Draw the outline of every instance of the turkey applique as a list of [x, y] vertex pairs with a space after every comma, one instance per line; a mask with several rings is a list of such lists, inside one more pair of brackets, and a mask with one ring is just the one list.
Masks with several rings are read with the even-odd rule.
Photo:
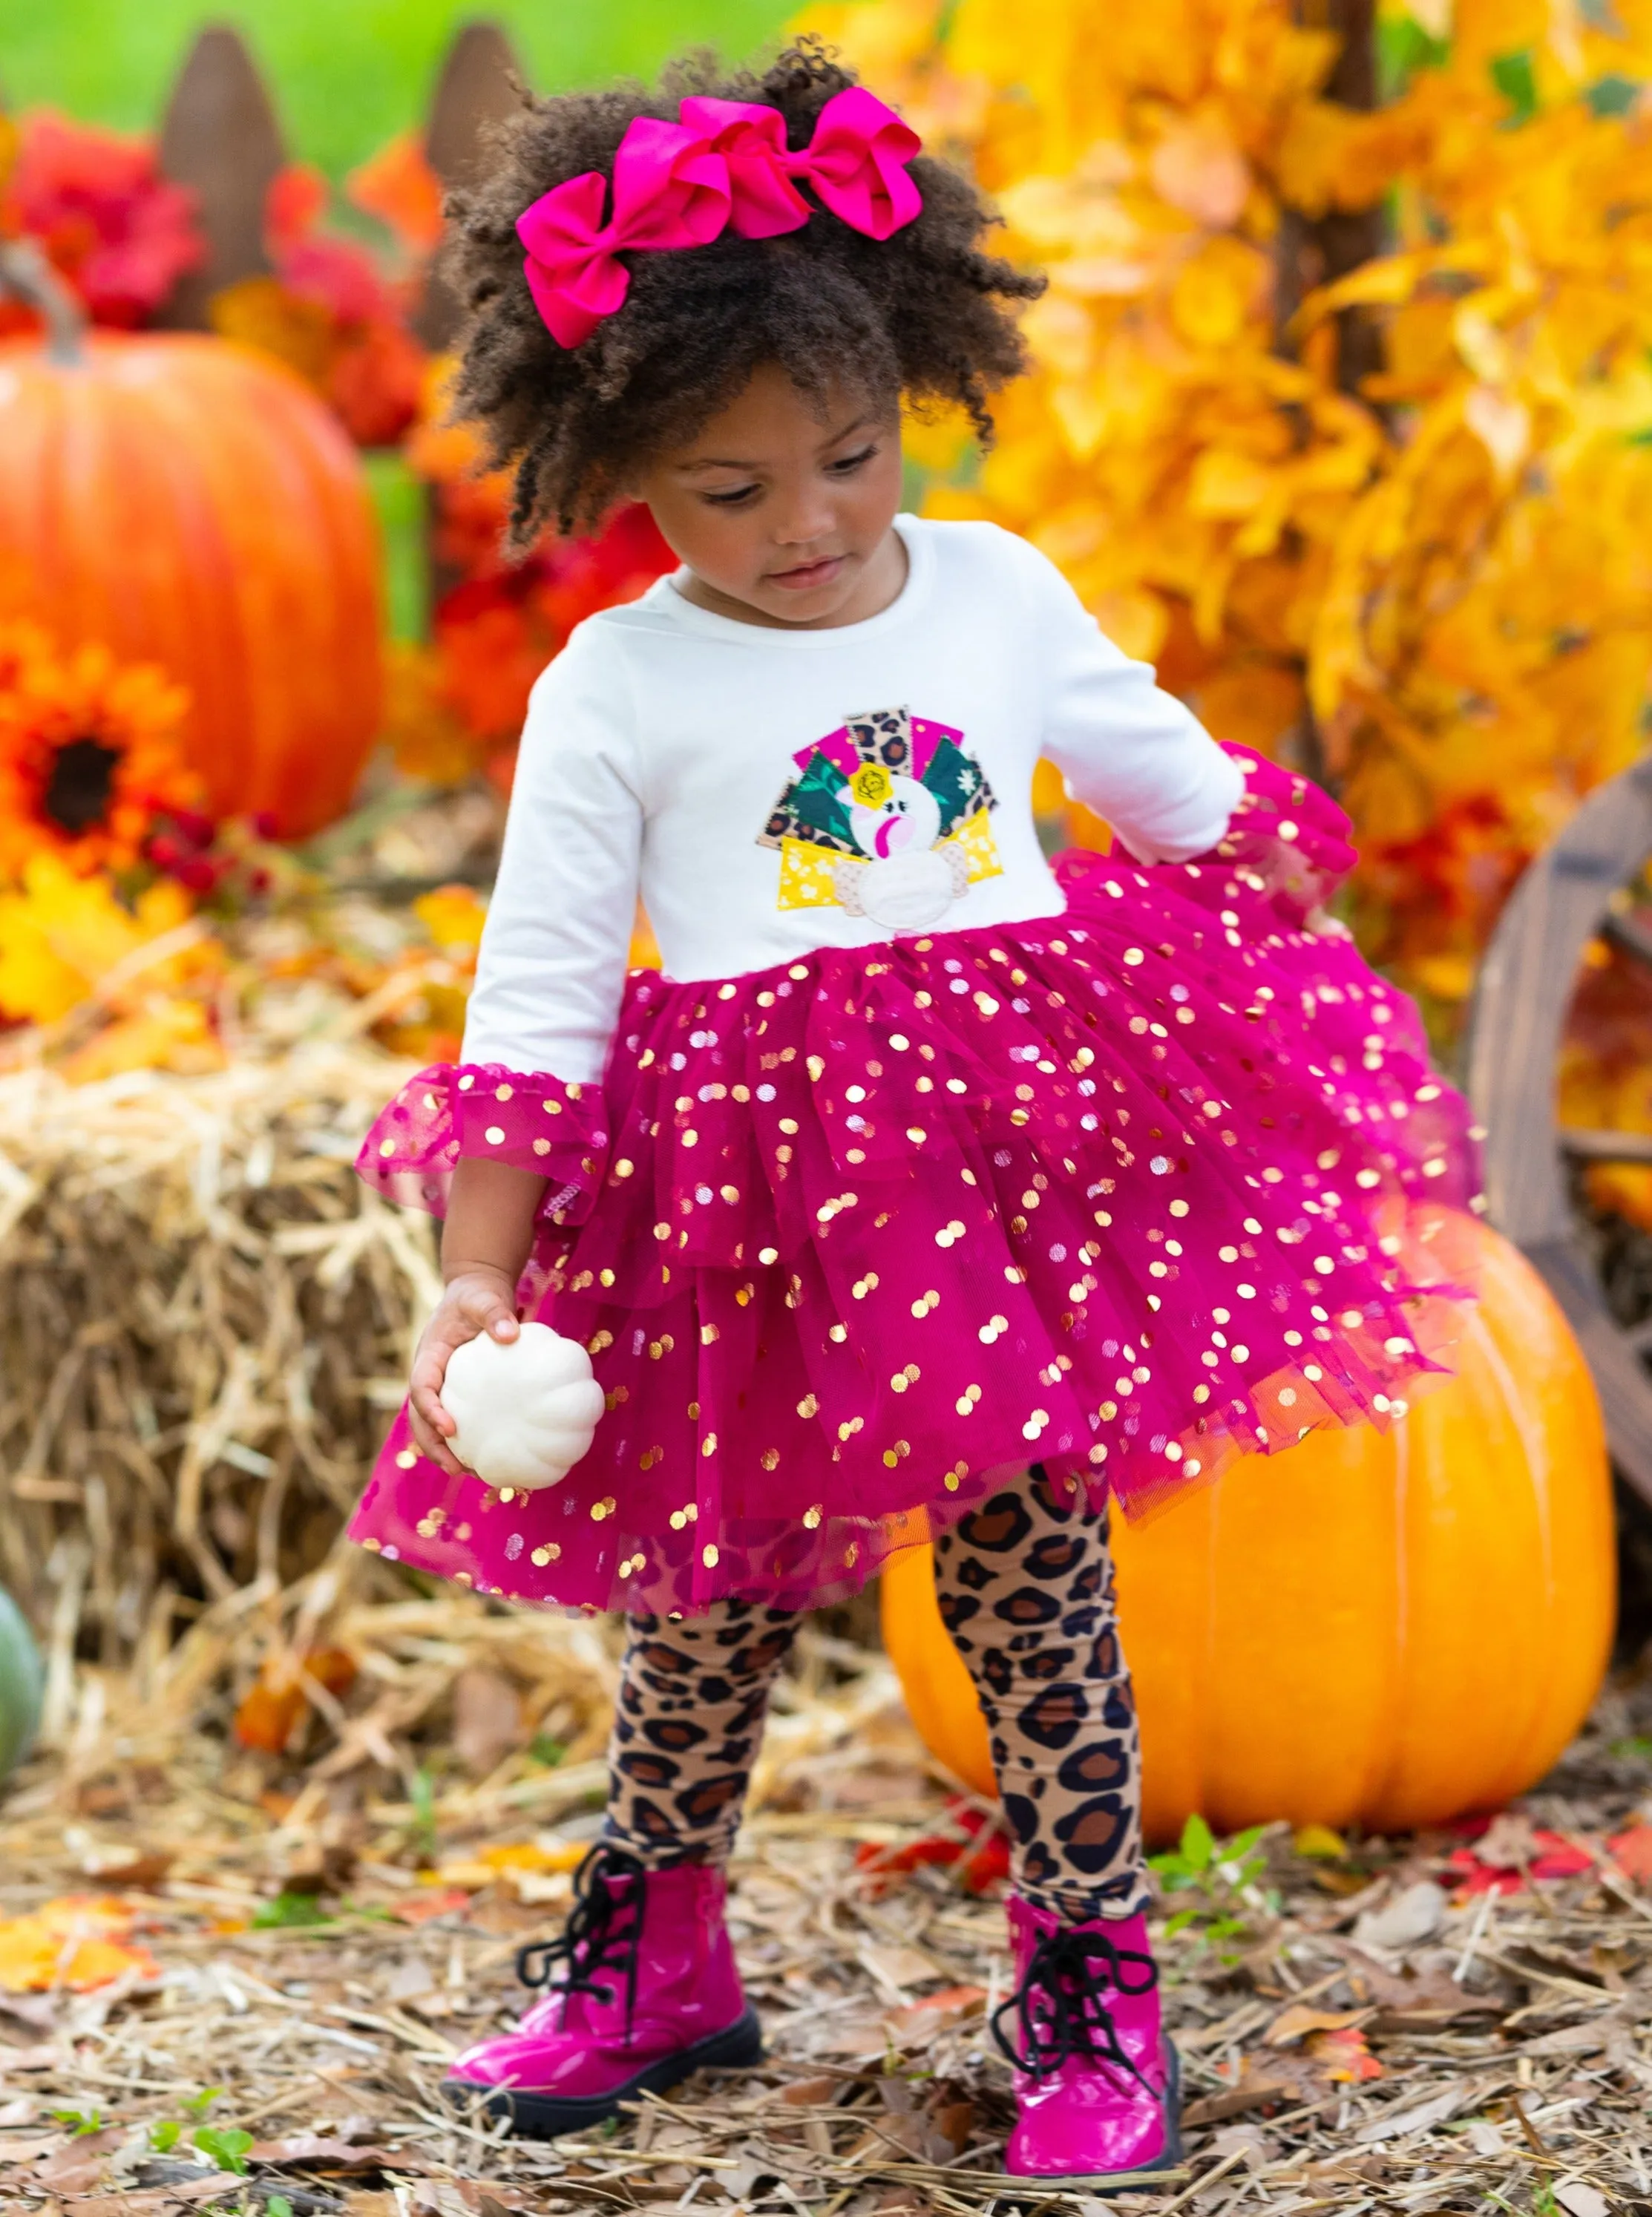
[[893, 930], [921, 930], [934, 925], [972, 883], [1002, 873], [989, 823], [996, 800], [959, 731], [897, 707], [846, 718], [844, 725], [794, 755], [796, 768], [757, 842], [779, 849], [781, 859], [777, 905], [783, 909], [836, 905]]

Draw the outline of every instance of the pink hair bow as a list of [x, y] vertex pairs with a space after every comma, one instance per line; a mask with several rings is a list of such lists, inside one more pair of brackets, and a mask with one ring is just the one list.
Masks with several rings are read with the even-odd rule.
[[680, 120], [726, 160], [731, 201], [729, 226], [740, 236], [759, 239], [802, 227], [813, 212], [792, 180], [807, 182], [827, 209], [853, 228], [880, 242], [913, 220], [922, 210], [922, 196], [905, 166], [922, 148], [922, 139], [895, 112], [863, 87], [852, 87], [833, 96], [821, 110], [810, 147], [794, 153], [787, 150], [784, 116], [773, 107], [694, 96], [681, 102]]
[[710, 243], [724, 230], [731, 212], [729, 173], [724, 157], [709, 148], [705, 132], [643, 116], [631, 121], [614, 157], [609, 220], [601, 220], [609, 181], [599, 171], [584, 172], [546, 193], [523, 213], [515, 227], [527, 252], [525, 275], [536, 306], [552, 337], [564, 348], [575, 348], [623, 304], [631, 275], [618, 256], [624, 250], [693, 247]]

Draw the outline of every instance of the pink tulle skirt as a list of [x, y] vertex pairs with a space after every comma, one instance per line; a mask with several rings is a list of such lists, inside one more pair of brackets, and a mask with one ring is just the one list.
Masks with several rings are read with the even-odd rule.
[[360, 1168], [388, 1196], [441, 1212], [453, 1163], [468, 1152], [539, 1170], [550, 1179], [522, 1309], [587, 1345], [608, 1404], [589, 1454], [559, 1485], [524, 1495], [449, 1476], [418, 1454], [398, 1417], [351, 1528], [382, 1556], [510, 1599], [567, 1608], [688, 1612], [730, 1593], [798, 1607], [857, 1588], [892, 1548], [949, 1520], [1030, 1461], [1133, 1512], [1252, 1452], [1286, 1448], [1314, 1425], [1390, 1421], [1449, 1350], [1473, 1292], [1465, 1213], [1478, 1206], [1477, 1163], [1464, 1102], [1431, 1072], [1417, 1016], [1318, 906], [1353, 860], [1341, 812], [1312, 786], [1240, 751], [1248, 794], [1221, 849], [1192, 864], [1141, 868], [1123, 855], [1061, 857], [1062, 916], [835, 950], [720, 983], [632, 975], [605, 1082], [585, 1088], [496, 1068], [437, 1066], [408, 1083], [369, 1134]]

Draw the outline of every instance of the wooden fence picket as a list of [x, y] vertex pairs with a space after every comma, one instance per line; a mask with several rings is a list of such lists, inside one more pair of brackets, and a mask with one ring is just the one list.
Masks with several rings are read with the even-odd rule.
[[269, 270], [264, 244], [264, 203], [269, 186], [288, 159], [274, 109], [254, 60], [238, 34], [228, 26], [212, 26], [199, 34], [173, 89], [160, 133], [159, 165], [167, 177], [196, 192], [199, 223], [207, 242], [207, 259], [181, 279], [157, 322], [171, 328], [206, 329], [210, 296], [231, 283]]
[[[519, 103], [515, 86], [521, 75], [521, 65], [502, 26], [481, 20], [464, 26], [455, 36], [441, 71], [429, 114], [425, 139], [426, 156], [445, 188], [462, 185], [472, 176], [486, 127], [509, 115]], [[426, 345], [439, 349], [450, 342], [459, 315], [459, 303], [437, 270], [432, 271], [415, 325]]]

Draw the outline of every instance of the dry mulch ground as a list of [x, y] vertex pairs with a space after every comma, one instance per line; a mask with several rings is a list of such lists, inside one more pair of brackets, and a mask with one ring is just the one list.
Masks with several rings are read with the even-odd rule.
[[[0, 1991], [0, 2208], [95, 2217], [206, 2209], [436, 2217], [655, 2207], [849, 2217], [984, 2209], [1003, 2195], [998, 2158], [1011, 2115], [1008, 2073], [986, 2030], [1007, 1974], [999, 1900], [968, 1891], [977, 1861], [925, 1862], [969, 1817], [911, 1737], [883, 1658], [816, 1633], [777, 1716], [740, 1852], [733, 1911], [743, 1967], [769, 2035], [762, 2069], [688, 2083], [603, 2133], [548, 2146], [512, 2141], [447, 2109], [437, 2090], [447, 2057], [511, 2016], [515, 1949], [559, 1924], [572, 1862], [598, 1826], [601, 1635], [579, 1626], [545, 1634], [589, 1681], [583, 1738], [508, 1757], [481, 1784], [338, 1751], [286, 1777], [212, 1735], [82, 1719], [80, 1740], [22, 1774], [0, 1813], [0, 1905], [10, 1920], [68, 1896], [100, 1907], [57, 1911], [40, 1991]], [[1620, 1681], [1560, 1770], [1485, 1835], [1339, 1843], [1284, 1831], [1162, 1871], [1166, 2003], [1184, 2061], [1190, 2128], [1185, 2171], [1115, 2205], [1131, 2214], [1499, 2209], [1587, 2217], [1652, 2202], [1652, 1833], [1635, 1830], [1652, 1780], [1652, 1683]], [[386, 1685], [443, 1647], [436, 1630], [407, 1624], [383, 1648]], [[31, 1925], [0, 1924], [0, 1985], [21, 1985]], [[73, 1992], [108, 1945], [114, 1981]]]

